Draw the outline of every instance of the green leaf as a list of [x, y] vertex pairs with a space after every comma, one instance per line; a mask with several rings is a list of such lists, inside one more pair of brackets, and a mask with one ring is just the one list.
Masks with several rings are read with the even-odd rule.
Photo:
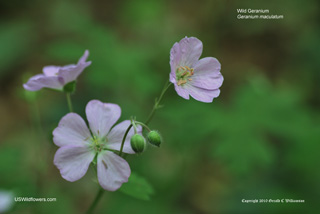
[[150, 194], [151, 196], [154, 192], [154, 190], [152, 186], [148, 182], [145, 178], [140, 176], [135, 173], [131, 173], [131, 175], [128, 182], [123, 184], [121, 188], [119, 189], [121, 192], [138, 199], [145, 200], [150, 200]]

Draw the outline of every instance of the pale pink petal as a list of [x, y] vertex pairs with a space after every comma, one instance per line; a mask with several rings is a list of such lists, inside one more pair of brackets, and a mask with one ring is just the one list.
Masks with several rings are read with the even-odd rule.
[[179, 86], [176, 84], [174, 84], [175, 89], [179, 96], [183, 97], [185, 99], [189, 100], [189, 94], [188, 89], [187, 91], [184, 85], [180, 86]]
[[78, 64], [83, 63], [81, 64], [85, 63], [89, 55], [89, 51], [87, 50], [86, 49], [82, 57], [79, 59]]
[[[112, 129], [107, 136], [107, 142], [106, 147], [115, 150], [120, 151], [122, 141], [125, 133], [128, 127], [130, 126], [131, 122], [128, 120], [127, 120], [120, 123], [114, 127]], [[130, 140], [131, 138], [134, 134], [134, 128], [132, 127], [129, 132], [127, 136], [124, 144], [123, 151], [125, 153], [133, 154], [135, 153], [132, 149], [130, 144]], [[137, 127], [137, 132], [140, 133], [142, 132], [142, 128], [139, 124]]]
[[222, 74], [220, 72], [221, 68], [221, 65], [219, 61], [215, 58], [211, 57], [201, 58], [196, 64], [195, 62], [194, 69], [194, 75], [209, 75], [213, 77], [216, 77]]
[[174, 72], [170, 72], [169, 79], [171, 83], [176, 84], [176, 73]]
[[87, 63], [82, 63], [75, 65], [69, 66], [65, 66], [61, 68], [59, 72], [59, 76], [61, 76], [64, 80], [65, 84], [76, 80], [79, 75], [83, 72], [83, 70], [91, 64], [91, 62], [85, 62]]
[[179, 65], [181, 58], [181, 54], [180, 47], [179, 43], [175, 43], [171, 49], [170, 52], [170, 64], [171, 68], [170, 77], [170, 82], [175, 83], [176, 81], [176, 70]]
[[73, 64], [64, 66], [60, 68], [59, 72], [59, 76], [61, 76], [64, 80], [65, 84], [76, 80], [79, 75], [84, 71], [84, 69], [90, 65], [91, 65], [91, 61], [87, 62], [86, 61], [89, 55], [89, 51], [87, 49], [79, 60], [77, 64], [75, 65]]
[[43, 88], [48, 88], [60, 90], [63, 88], [63, 79], [60, 78], [62, 77], [54, 76], [46, 76], [43, 74], [39, 74], [30, 78], [26, 84], [23, 84], [23, 86], [26, 90], [33, 91], [37, 91]]
[[210, 90], [218, 89], [222, 84], [223, 82], [223, 77], [220, 72], [221, 66], [221, 65], [217, 59], [212, 57], [207, 57], [200, 60], [195, 64], [194, 69], [194, 75], [190, 78], [193, 80], [189, 83], [194, 86], [205, 89]]
[[181, 56], [180, 63], [178, 63], [182, 66], [187, 66], [192, 67], [193, 64], [197, 62], [201, 55], [202, 54], [203, 46], [202, 42], [198, 39], [194, 37], [189, 37], [191, 38], [185, 37], [179, 43], [180, 48], [181, 52]]
[[44, 72], [45, 76], [57, 76], [60, 68], [62, 67], [59, 66], [45, 66], [43, 69], [43, 74]]
[[100, 101], [96, 100], [92, 100], [87, 104], [86, 109], [86, 113], [90, 128], [94, 135], [101, 137], [101, 138], [106, 136], [112, 127], [120, 117], [121, 113], [121, 109], [118, 105], [109, 103], [103, 103]]
[[94, 158], [95, 157], [95, 153], [94, 151], [89, 149], [89, 147], [69, 146], [64, 146], [60, 148], [59, 148], [56, 153], [54, 159], [54, 163], [60, 171], [62, 177], [67, 180], [71, 182], [78, 180], [84, 176], [87, 171], [90, 164]]
[[53, 140], [56, 145], [61, 147], [62, 146], [68, 146], [66, 145], [75, 146], [81, 146], [88, 145], [91, 138], [91, 135], [89, 130], [85, 122], [78, 114], [74, 113], [69, 113], [61, 119], [58, 126], [53, 132]]
[[110, 191], [115, 191], [121, 187], [122, 183], [128, 182], [128, 179], [131, 173], [131, 171], [129, 165], [126, 160], [110, 151], [103, 151], [98, 155], [97, 164], [97, 168], [98, 180], [103, 189]]
[[202, 75], [196, 75], [192, 76], [192, 80], [189, 83], [193, 85], [194, 86], [205, 89], [210, 90], [218, 89], [222, 85], [223, 81], [223, 77], [221, 74], [217, 75], [214, 77], [211, 75], [204, 74]]
[[187, 88], [186, 88], [191, 96], [195, 99], [199, 101], [209, 103], [213, 101], [213, 98], [218, 97], [220, 93], [220, 91], [219, 89], [213, 90], [208, 90], [196, 87], [191, 85], [187, 85]]

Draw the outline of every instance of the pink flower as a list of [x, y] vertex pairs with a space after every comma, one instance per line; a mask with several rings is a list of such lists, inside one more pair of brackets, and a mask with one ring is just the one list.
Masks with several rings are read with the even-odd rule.
[[184, 37], [179, 43], [175, 43], [172, 48], [170, 54], [170, 67], [171, 65], [170, 81], [174, 84], [176, 92], [185, 99], [189, 99], [189, 94], [195, 99], [202, 102], [212, 102], [214, 98], [218, 97], [220, 93], [219, 87], [221, 86], [223, 81], [223, 77], [220, 72], [221, 66], [219, 62], [216, 58], [210, 57], [203, 58], [199, 60], [202, 53], [203, 46], [201, 41], [194, 37]]
[[[130, 124], [129, 120], [124, 121], [110, 129], [120, 117], [122, 111], [118, 105], [109, 103], [103, 103], [97, 100], [91, 100], [86, 107], [86, 113], [89, 124], [90, 130], [88, 128], [84, 120], [78, 114], [70, 113], [62, 118], [58, 126], [53, 132], [53, 140], [56, 145], [60, 147], [57, 151], [54, 158], [54, 163], [60, 171], [63, 178], [72, 182], [78, 180], [84, 176], [87, 171], [90, 164], [96, 157], [97, 163], [97, 170], [98, 180], [100, 184], [105, 190], [114, 191], [121, 187], [122, 183], [127, 182], [131, 172], [129, 165], [123, 158], [114, 153], [115, 150], [120, 150], [122, 139], [126, 130]], [[130, 145], [130, 139], [134, 132], [132, 128], [127, 136], [126, 140], [124, 144], [123, 152], [133, 154], [134, 152]], [[138, 127], [138, 131], [141, 132], [141, 127]]]
[[86, 61], [88, 57], [90, 51], [86, 50], [83, 56], [81, 57], [76, 65], [72, 64], [73, 65], [59, 66], [47, 66], [43, 68], [43, 74], [38, 74], [30, 78], [26, 84], [23, 84], [23, 87], [27, 90], [31, 91], [35, 91], [39, 90], [43, 88], [49, 88], [53, 89], [62, 90], [64, 86], [68, 83], [76, 80], [79, 75], [83, 72], [83, 70], [91, 64], [91, 61], [87, 62]]

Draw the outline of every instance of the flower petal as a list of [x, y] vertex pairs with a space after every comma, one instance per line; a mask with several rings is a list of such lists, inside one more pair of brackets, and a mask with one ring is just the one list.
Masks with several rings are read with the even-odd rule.
[[89, 166], [93, 159], [94, 159], [95, 155], [94, 151], [89, 149], [88, 147], [70, 146], [64, 146], [60, 148], [59, 148], [56, 153], [54, 159], [54, 163], [60, 171], [62, 177], [67, 180], [71, 182], [78, 180], [84, 176], [87, 171]]
[[59, 72], [59, 76], [61, 76], [64, 80], [65, 84], [76, 80], [79, 75], [83, 72], [83, 70], [91, 64], [91, 62], [84, 62], [86, 63], [82, 63], [75, 65], [71, 65], [62, 67]]
[[86, 61], [89, 55], [89, 51], [87, 49], [79, 60], [77, 64], [78, 65], [69, 65], [62, 67], [61, 68], [59, 72], [59, 76], [63, 77], [65, 84], [76, 80], [79, 75], [83, 72], [83, 70], [91, 64], [91, 61], [87, 62]]
[[27, 90], [31, 91], [35, 91], [39, 90], [43, 88], [50, 88], [60, 90], [63, 88], [63, 79], [60, 78], [62, 77], [54, 76], [46, 76], [43, 74], [39, 74], [30, 78], [27, 83], [22, 86]]
[[210, 90], [218, 89], [222, 84], [223, 82], [223, 77], [220, 72], [221, 66], [221, 65], [217, 59], [212, 57], [207, 57], [200, 60], [195, 64], [194, 69], [194, 75], [190, 78], [193, 80], [189, 83], [194, 86], [205, 89]]
[[174, 84], [176, 92], [177, 92], [179, 96], [183, 97], [185, 99], [189, 100], [189, 94], [185, 87], [186, 86], [179, 86], [176, 84]]
[[[128, 120], [125, 120], [117, 125], [113, 128], [112, 129], [107, 136], [108, 142], [106, 147], [114, 150], [120, 151], [121, 146], [124, 135], [127, 129], [130, 125], [132, 123]], [[134, 130], [135, 129], [131, 128], [128, 134], [124, 143], [123, 152], [126, 153], [132, 154], [136, 153], [132, 150], [130, 143], [130, 140], [131, 138], [134, 134]], [[137, 131], [138, 133], [142, 133], [142, 128], [139, 124], [137, 127]]]
[[101, 137], [105, 137], [108, 133], [111, 128], [116, 122], [120, 117], [121, 113], [121, 109], [118, 105], [109, 103], [102, 103], [101, 101], [97, 100], [92, 100], [87, 104], [86, 109], [86, 113], [90, 128], [94, 135]]
[[89, 130], [84, 120], [78, 114], [74, 113], [69, 113], [61, 119], [58, 126], [53, 132], [53, 140], [56, 145], [61, 147], [62, 146], [68, 146], [66, 145], [75, 146], [83, 146], [89, 143], [87, 142], [91, 137], [90, 131]]
[[216, 77], [222, 74], [220, 72], [221, 68], [221, 65], [219, 61], [215, 58], [211, 57], [207, 57], [200, 59], [194, 66], [194, 75], [205, 75], [205, 74], [209, 75], [213, 77]]
[[181, 53], [180, 65], [183, 66], [187, 66], [192, 67], [194, 63], [198, 62], [197, 61], [200, 57], [202, 53], [203, 47], [203, 46], [202, 42], [198, 39], [194, 37], [189, 37], [191, 38], [185, 37], [179, 42]]
[[123, 158], [109, 151], [102, 151], [98, 156], [97, 165], [97, 169], [98, 179], [100, 184], [105, 190], [114, 191], [120, 188], [122, 184], [123, 183], [127, 182], [131, 172], [129, 165]]
[[58, 66], [53, 66], [53, 65], [51, 66], [46, 66], [43, 68], [43, 72], [45, 76], [54, 76], [58, 75], [59, 69], [62, 67]]
[[192, 85], [203, 89], [212, 90], [218, 89], [222, 85], [223, 81], [223, 77], [221, 74], [216, 76], [217, 77], [212, 77], [212, 75], [208, 75], [207, 74], [203, 75], [195, 75], [193, 76], [191, 81], [190, 82]]
[[196, 87], [189, 84], [186, 89], [187, 89], [190, 95], [195, 99], [199, 101], [209, 103], [213, 101], [213, 98], [218, 97], [220, 93], [220, 91], [219, 89], [213, 90], [208, 90]]
[[82, 57], [79, 59], [78, 64], [83, 63], [81, 64], [86, 63], [86, 61], [89, 55], [89, 51], [87, 50], [86, 49]]
[[170, 64], [171, 68], [170, 77], [170, 82], [175, 83], [176, 81], [176, 70], [179, 65], [181, 57], [181, 53], [179, 43], [176, 42], [173, 46], [170, 51]]

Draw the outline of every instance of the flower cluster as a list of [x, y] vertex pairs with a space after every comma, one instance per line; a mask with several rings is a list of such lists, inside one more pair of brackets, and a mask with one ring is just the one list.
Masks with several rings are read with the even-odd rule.
[[[165, 92], [169, 87], [172, 82], [178, 95], [188, 100], [190, 96], [199, 101], [204, 102], [212, 102], [214, 98], [218, 97], [220, 93], [220, 88], [223, 82], [223, 77], [220, 72], [221, 66], [219, 62], [216, 58], [210, 57], [199, 59], [202, 53], [203, 45], [201, 41], [194, 37], [186, 38], [174, 44], [170, 52], [170, 61], [171, 71], [169, 77], [170, 83], [164, 89], [155, 104], [150, 116], [145, 124], [132, 119], [131, 121], [127, 120], [115, 125], [121, 115], [121, 108], [116, 104], [106, 103], [96, 100], [91, 100], [87, 105], [85, 110], [89, 126], [86, 123], [77, 113], [69, 113], [60, 120], [58, 127], [53, 130], [53, 141], [59, 148], [56, 153], [54, 159], [54, 163], [60, 171], [62, 177], [71, 182], [76, 181], [83, 177], [91, 164], [97, 168], [97, 174], [98, 180], [103, 189], [113, 191], [119, 189], [123, 183], [127, 182], [131, 172], [129, 165], [126, 160], [122, 157], [122, 152], [129, 154], [140, 153], [144, 151], [146, 145], [146, 141], [152, 145], [159, 147], [162, 141], [162, 138], [158, 131], [150, 130], [147, 124], [153, 116], [155, 111], [159, 106], [161, 100]], [[53, 89], [65, 92], [70, 95], [70, 90], [66, 89], [68, 84], [75, 82], [77, 78], [91, 62], [87, 60], [89, 53], [87, 49], [76, 65], [56, 66], [47, 66], [43, 68], [43, 74], [39, 74], [32, 77], [23, 86], [26, 90], [35, 91], [45, 88]], [[145, 140], [142, 134], [142, 128], [149, 130]], [[71, 103], [70, 97], [68, 97], [68, 104]]]

